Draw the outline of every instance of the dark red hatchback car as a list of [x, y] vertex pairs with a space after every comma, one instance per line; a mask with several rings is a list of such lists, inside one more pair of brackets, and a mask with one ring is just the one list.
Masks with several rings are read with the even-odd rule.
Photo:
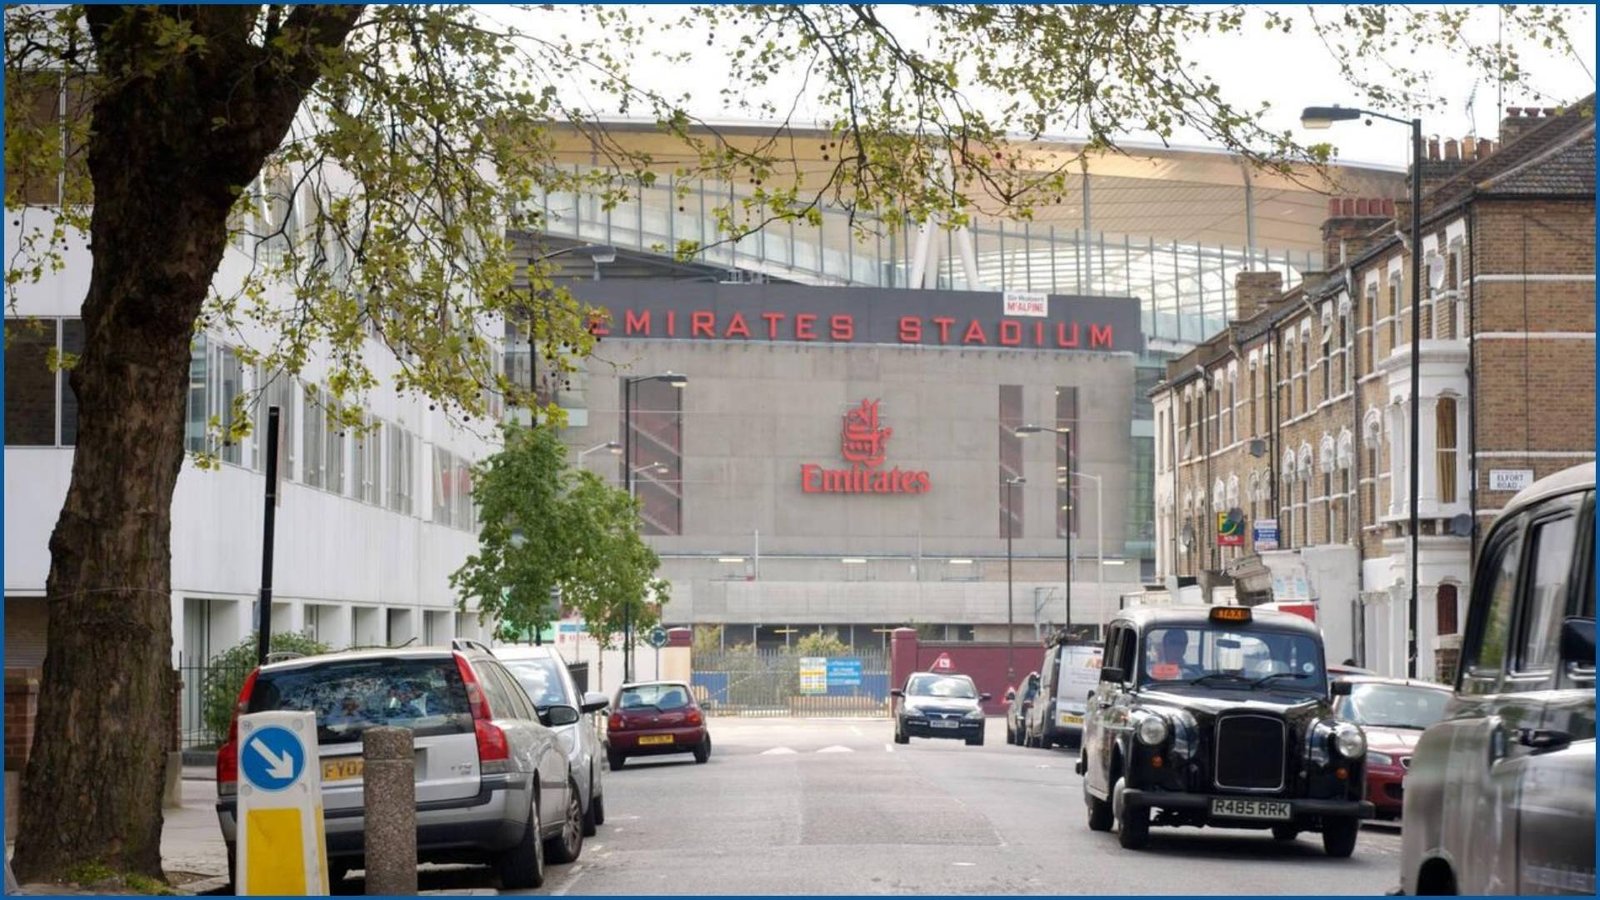
[[1403, 780], [1410, 766], [1413, 749], [1425, 729], [1441, 720], [1452, 694], [1450, 687], [1435, 683], [1373, 676], [1347, 675], [1338, 678], [1351, 684], [1351, 693], [1336, 699], [1335, 711], [1339, 718], [1361, 725], [1367, 739], [1366, 766], [1367, 792], [1379, 818], [1396, 819], [1401, 816], [1403, 805]]
[[696, 763], [706, 763], [710, 756], [711, 742], [704, 712], [694, 700], [689, 685], [682, 682], [659, 681], [624, 684], [617, 693], [608, 722], [608, 760], [612, 771], [621, 769], [629, 757], [666, 754], [692, 753]]

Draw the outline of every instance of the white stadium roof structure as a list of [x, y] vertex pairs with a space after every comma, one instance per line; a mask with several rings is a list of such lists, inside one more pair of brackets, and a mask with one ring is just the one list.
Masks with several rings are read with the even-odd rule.
[[[1299, 282], [1301, 273], [1323, 269], [1321, 228], [1331, 197], [1404, 197], [1405, 173], [1397, 168], [1336, 164], [1325, 175], [1309, 170], [1287, 176], [1252, 166], [1239, 155], [1216, 150], [1127, 144], [1119, 152], [1091, 156], [1056, 203], [1034, 204], [1031, 222], [979, 214], [969, 230], [978, 279], [971, 284], [957, 235], [940, 230], [923, 285], [960, 290], [1006, 290], [1138, 297], [1144, 302], [1144, 334], [1159, 341], [1195, 342], [1218, 332], [1233, 313], [1234, 275], [1241, 271], [1282, 270], [1286, 287]], [[679, 178], [674, 172], [694, 159], [678, 139], [662, 133], [651, 122], [608, 121], [598, 133], [560, 126], [553, 136], [559, 164], [581, 170], [605, 166], [611, 152], [648, 153], [658, 181], [608, 210], [598, 196], [550, 192], [535, 200], [545, 217], [543, 235], [525, 237], [539, 244], [603, 243], [620, 249], [629, 263], [669, 265], [665, 251], [685, 239], [704, 247], [680, 273], [729, 280], [766, 280], [837, 286], [909, 287], [920, 236], [915, 228], [872, 227], [864, 240], [849, 240], [848, 211], [824, 207], [820, 225], [782, 222], [733, 243], [718, 243], [709, 211], [719, 202], [751, 194], [752, 184]], [[780, 142], [798, 174], [820, 175], [837, 165], [824, 159], [830, 135], [823, 131], [746, 123], [706, 126], [704, 134], [732, 143]], [[1029, 165], [1054, 167], [1077, 154], [1079, 145], [1065, 139], [1015, 143]]]

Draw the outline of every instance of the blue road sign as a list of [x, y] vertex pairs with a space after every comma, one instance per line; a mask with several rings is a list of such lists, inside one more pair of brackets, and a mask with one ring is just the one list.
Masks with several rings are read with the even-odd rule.
[[659, 649], [665, 646], [668, 641], [668, 634], [665, 628], [658, 625], [653, 628], [648, 635], [648, 641], [654, 648]]
[[826, 683], [830, 686], [857, 687], [861, 685], [862, 677], [862, 661], [858, 658], [831, 658], [827, 660]]
[[257, 731], [244, 741], [239, 752], [239, 771], [251, 785], [264, 791], [282, 791], [299, 779], [305, 768], [306, 752], [301, 739], [290, 730], [280, 726], [268, 726]]

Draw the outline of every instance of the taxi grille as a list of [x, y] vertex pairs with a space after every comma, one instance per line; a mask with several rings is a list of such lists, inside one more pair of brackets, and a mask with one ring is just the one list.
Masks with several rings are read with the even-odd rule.
[[1285, 738], [1286, 734], [1284, 723], [1280, 719], [1254, 714], [1238, 714], [1219, 718], [1216, 728], [1216, 756], [1214, 779], [1218, 788], [1245, 790], [1281, 790], [1284, 785]]

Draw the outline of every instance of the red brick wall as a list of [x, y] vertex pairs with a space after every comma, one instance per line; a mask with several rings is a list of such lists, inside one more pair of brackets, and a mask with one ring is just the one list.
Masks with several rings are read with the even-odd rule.
[[5, 771], [20, 771], [25, 767], [32, 743], [37, 709], [37, 699], [41, 669], [6, 669], [4, 679]]

